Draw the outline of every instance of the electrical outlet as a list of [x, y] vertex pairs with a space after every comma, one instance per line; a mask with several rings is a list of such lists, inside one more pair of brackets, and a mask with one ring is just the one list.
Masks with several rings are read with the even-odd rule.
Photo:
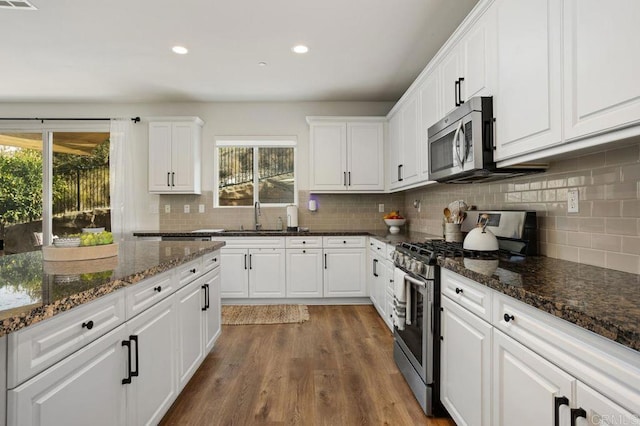
[[189, 212], [190, 214], [190, 206], [189, 204], [185, 204], [184, 207], [184, 213], [188, 214]]
[[169, 204], [165, 204], [164, 207], [164, 212], [166, 213], [170, 213], [171, 211], [171, 206]]
[[579, 194], [578, 189], [570, 189], [567, 193], [567, 209], [568, 213], [578, 213], [579, 211]]
[[379, 204], [378, 207], [378, 209], [380, 213], [384, 213], [385, 211], [385, 209], [384, 204]]
[[205, 205], [203, 204], [199, 204], [198, 208], [198, 212], [200, 213], [204, 213], [205, 211]]

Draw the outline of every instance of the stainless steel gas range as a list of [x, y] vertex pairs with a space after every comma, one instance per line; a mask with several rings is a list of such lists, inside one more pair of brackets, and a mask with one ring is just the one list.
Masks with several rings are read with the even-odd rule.
[[416, 398], [427, 415], [437, 415], [443, 409], [440, 403], [440, 268], [437, 264], [438, 257], [464, 258], [466, 264], [472, 265], [468, 260], [495, 261], [496, 268], [499, 260], [521, 259], [537, 252], [536, 225], [535, 212], [513, 211], [498, 211], [484, 212], [472, 211], [467, 218], [466, 231], [472, 229], [482, 213], [487, 213], [491, 219], [487, 228], [493, 232], [498, 239], [500, 250], [496, 252], [476, 252], [463, 249], [462, 243], [447, 242], [440, 240], [399, 244], [392, 255], [395, 267], [394, 278], [395, 293], [394, 298], [394, 359]]

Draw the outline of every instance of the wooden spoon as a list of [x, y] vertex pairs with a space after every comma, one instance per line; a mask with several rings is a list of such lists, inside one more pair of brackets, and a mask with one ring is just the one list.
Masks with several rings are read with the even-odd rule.
[[447, 207], [445, 207], [444, 210], [444, 216], [446, 220], [447, 223], [450, 223], [451, 221], [451, 212], [449, 208]]

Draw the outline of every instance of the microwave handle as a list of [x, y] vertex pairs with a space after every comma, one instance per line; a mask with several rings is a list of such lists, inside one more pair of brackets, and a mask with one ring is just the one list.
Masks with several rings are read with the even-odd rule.
[[460, 168], [464, 168], [463, 157], [460, 156], [460, 151], [459, 134], [462, 132], [464, 135], [464, 131], [462, 129], [463, 124], [461, 120], [459, 122], [454, 135], [454, 143], [456, 156], [459, 162]]

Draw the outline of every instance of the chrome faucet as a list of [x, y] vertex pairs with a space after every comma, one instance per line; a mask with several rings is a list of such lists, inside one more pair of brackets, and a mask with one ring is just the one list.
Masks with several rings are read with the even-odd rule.
[[262, 225], [259, 223], [259, 219], [258, 219], [261, 214], [260, 209], [260, 203], [261, 202], [257, 201], [254, 204], [254, 216], [255, 230], [258, 231], [262, 229]]

